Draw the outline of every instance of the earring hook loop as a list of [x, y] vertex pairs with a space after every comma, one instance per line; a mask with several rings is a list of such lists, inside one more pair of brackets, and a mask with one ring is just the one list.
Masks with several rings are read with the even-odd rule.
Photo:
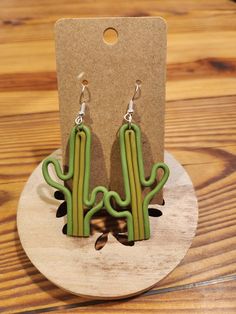
[[129, 126], [129, 128], [131, 128], [132, 118], [132, 116], [134, 112], [134, 101], [140, 98], [141, 94], [141, 82], [136, 80], [134, 93], [128, 105], [128, 109], [125, 115], [124, 116], [124, 120], [128, 122]]
[[[87, 84], [86, 85], [82, 83], [81, 82], [82, 87], [80, 96], [79, 100], [80, 104], [80, 110], [77, 117], [75, 119], [75, 124], [78, 126], [82, 124], [83, 120], [83, 118], [85, 115], [86, 104], [90, 101], [90, 93]], [[86, 98], [86, 94], [87, 92], [87, 96]]]

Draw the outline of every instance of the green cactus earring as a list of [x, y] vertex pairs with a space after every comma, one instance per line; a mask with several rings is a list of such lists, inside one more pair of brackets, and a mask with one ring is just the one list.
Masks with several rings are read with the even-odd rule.
[[[87, 85], [82, 84], [82, 88], [80, 100], [81, 108], [78, 115], [75, 120], [75, 124], [71, 131], [69, 139], [69, 165], [67, 173], [63, 173], [59, 162], [57, 159], [50, 157], [44, 160], [42, 166], [42, 171], [46, 182], [51, 186], [59, 190], [64, 194], [67, 206], [67, 235], [74, 236], [86, 237], [90, 235], [90, 221], [93, 215], [103, 207], [103, 199], [97, 203], [96, 200], [97, 194], [101, 192], [104, 193], [108, 190], [102, 186], [97, 186], [90, 192], [90, 158], [91, 146], [91, 133], [89, 128], [83, 124], [83, 118], [85, 114], [86, 103], [89, 101], [89, 96], [90, 96]], [[49, 172], [49, 165], [53, 164], [57, 177], [65, 183], [63, 184], [59, 183], [52, 178]], [[88, 99], [85, 101], [85, 91], [87, 91]], [[71, 188], [69, 188], [68, 182], [72, 180]]]
[[[107, 210], [112, 216], [119, 218], [125, 218], [127, 222], [128, 238], [129, 241], [136, 241], [150, 238], [150, 226], [149, 221], [148, 206], [153, 197], [162, 189], [168, 178], [169, 174], [169, 169], [167, 165], [163, 163], [155, 163], [152, 168], [150, 177], [147, 179], [145, 178], [143, 160], [140, 128], [136, 124], [132, 123], [134, 100], [140, 96], [141, 92], [141, 87], [140, 83], [136, 83], [134, 95], [129, 103], [128, 110], [124, 117], [126, 124], [122, 125], [119, 131], [119, 138], [121, 157], [122, 170], [124, 185], [125, 197], [123, 200], [118, 193], [114, 191], [110, 191], [105, 194], [104, 203]], [[123, 210], [118, 211], [113, 208], [111, 200], [113, 198], [121, 209], [129, 207], [130, 210]], [[142, 187], [148, 187], [152, 188], [150, 192], [148, 192], [143, 198]], [[162, 168], [162, 176], [157, 182], [157, 171]]]

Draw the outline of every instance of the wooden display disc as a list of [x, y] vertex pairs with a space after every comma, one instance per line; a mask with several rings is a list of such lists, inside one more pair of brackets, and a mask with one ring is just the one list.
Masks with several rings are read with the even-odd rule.
[[[165, 152], [165, 161], [170, 169], [170, 177], [164, 190], [165, 206], [151, 205], [152, 208], [157, 208], [162, 211], [161, 217], [150, 217], [151, 229], [151, 240], [135, 242], [133, 246], [122, 245], [110, 232], [106, 245], [100, 250], [95, 250], [95, 243], [99, 236], [100, 232], [94, 232], [90, 238], [75, 238], [64, 235], [62, 229], [65, 223], [65, 217], [56, 218], [56, 211], [61, 202], [54, 198], [54, 189], [46, 184], [42, 175], [41, 164], [35, 169], [25, 186], [19, 202], [17, 217], [18, 231], [23, 248], [34, 266], [48, 279], [56, 285], [74, 294], [91, 298], [110, 299], [124, 298], [138, 294], [151, 288], [173, 270], [182, 260], [190, 246], [196, 230], [198, 214], [198, 206], [192, 183], [184, 168], [169, 154]], [[51, 155], [57, 158], [61, 157], [61, 151], [57, 150]]]

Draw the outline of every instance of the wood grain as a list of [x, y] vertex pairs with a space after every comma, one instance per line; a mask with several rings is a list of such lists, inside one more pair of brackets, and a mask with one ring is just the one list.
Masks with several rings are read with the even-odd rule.
[[[1, 139], [0, 156], [0, 185], [1, 189], [0, 234], [1, 251], [0, 260], [0, 311], [6, 313], [22, 312], [39, 313], [52, 311], [59, 312], [109, 313], [132, 312], [146, 313], [151, 312], [166, 313], [235, 313], [236, 242], [235, 189], [235, 155], [236, 95], [235, 91], [236, 11], [235, 1], [226, 0], [204, 1], [184, 0], [180, 3], [173, 0], [148, 1], [132, 1], [121, 0], [113, 2], [106, 0], [96, 1], [34, 0], [1, 0], [0, 5], [0, 135]], [[180, 265], [154, 289], [158, 294], [138, 297], [132, 300], [109, 303], [89, 302], [69, 294], [52, 285], [34, 268], [22, 250], [16, 230], [16, 209], [20, 193], [30, 173], [43, 158], [60, 146], [60, 140], [56, 84], [53, 33], [53, 24], [59, 17], [114, 16], [127, 16], [160, 15], [167, 19], [169, 32], [168, 37], [167, 96], [166, 117], [166, 148], [182, 163], [189, 173], [194, 183], [199, 201], [200, 214], [197, 234], [187, 255]]]

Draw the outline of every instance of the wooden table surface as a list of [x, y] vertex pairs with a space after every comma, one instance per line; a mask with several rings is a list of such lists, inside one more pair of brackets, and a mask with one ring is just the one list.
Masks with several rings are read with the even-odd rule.
[[[149, 1], [145, 0], [130, 1], [124, 0], [109, 1], [53, 0], [0, 0], [0, 132], [1, 136], [0, 155], [0, 191], [1, 195], [0, 226], [0, 313], [46, 313], [52, 311], [59, 313], [150, 313], [236, 313], [236, 223], [235, 200], [236, 104], [236, 1], [224, 0]], [[53, 285], [40, 274], [29, 261], [21, 246], [16, 228], [16, 209], [20, 193], [29, 175], [40, 161], [60, 145], [60, 141], [53, 33], [53, 23], [61, 17], [116, 16], [149, 16], [158, 15], [167, 19], [169, 32], [168, 37], [166, 127], [166, 149], [174, 155], [184, 166], [193, 180], [199, 203], [199, 222], [196, 236], [185, 258], [177, 268], [151, 291], [130, 300], [110, 302], [83, 299], [69, 294]]]

